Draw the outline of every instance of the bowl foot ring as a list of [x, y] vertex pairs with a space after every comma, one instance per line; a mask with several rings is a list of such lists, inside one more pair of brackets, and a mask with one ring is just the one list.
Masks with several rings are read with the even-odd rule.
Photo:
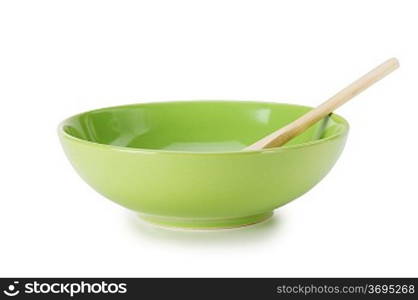
[[165, 217], [150, 215], [143, 214], [139, 214], [139, 217], [143, 220], [152, 224], [164, 227], [184, 229], [196, 229], [200, 230], [221, 229], [226, 229], [237, 228], [251, 225], [259, 223], [268, 219], [273, 215], [273, 212], [266, 212], [268, 213], [263, 213], [245, 217], [232, 218], [202, 219], [177, 218], [173, 217]]

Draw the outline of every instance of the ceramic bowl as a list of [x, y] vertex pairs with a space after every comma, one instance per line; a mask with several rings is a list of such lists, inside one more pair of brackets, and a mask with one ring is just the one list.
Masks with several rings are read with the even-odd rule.
[[77, 172], [90, 186], [107, 198], [139, 214], [144, 220], [161, 225], [188, 228], [227, 228], [257, 223], [270, 217], [275, 209], [302, 195], [314, 186], [330, 171], [343, 149], [348, 131], [348, 123], [341, 117], [334, 114], [326, 121], [319, 122], [284, 146], [257, 151], [241, 151], [248, 145], [290, 122], [311, 109], [304, 106], [274, 103], [245, 101], [185, 101], [138, 104], [100, 109], [87, 112], [68, 118], [59, 125], [59, 136], [65, 152]]

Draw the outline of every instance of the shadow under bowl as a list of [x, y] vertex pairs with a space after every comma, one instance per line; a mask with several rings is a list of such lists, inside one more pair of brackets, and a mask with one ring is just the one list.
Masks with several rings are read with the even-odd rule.
[[247, 146], [299, 117], [312, 108], [304, 106], [263, 102], [241, 101], [178, 101], [138, 104], [106, 108], [86, 112], [66, 119], [59, 125], [59, 136], [67, 157], [81, 177], [94, 189], [111, 200], [139, 214], [144, 220], [161, 225], [189, 228], [229, 228], [257, 223], [271, 216], [274, 209], [285, 204], [307, 192], [329, 172], [343, 150], [349, 127], [347, 122], [340, 116], [333, 114], [328, 120], [319, 122], [300, 135], [281, 147], [254, 151], [241, 151]]

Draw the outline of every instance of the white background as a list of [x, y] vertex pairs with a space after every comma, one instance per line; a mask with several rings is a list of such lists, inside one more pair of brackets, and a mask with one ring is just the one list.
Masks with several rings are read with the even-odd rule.
[[[0, 160], [0, 276], [418, 276], [417, 112], [418, 28], [418, 1], [246, 1], [242, 0], [180, 1], [23, 1], [1, 1], [0, 8]], [[84, 183], [70, 166], [58, 142], [56, 127], [61, 120], [73, 114], [100, 107], [139, 102], [186, 99], [252, 99], [316, 105], [376, 65], [393, 56], [399, 57], [401, 68], [339, 110], [350, 122], [351, 130], [345, 151], [333, 170], [319, 185], [299, 199], [279, 209], [271, 221], [240, 230], [215, 232], [174, 232], [153, 228], [138, 222], [133, 214], [105, 199]]]

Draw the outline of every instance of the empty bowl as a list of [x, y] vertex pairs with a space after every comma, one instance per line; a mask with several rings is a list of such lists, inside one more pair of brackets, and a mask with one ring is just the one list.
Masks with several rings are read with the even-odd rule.
[[138, 104], [100, 109], [87, 112], [66, 119], [59, 125], [59, 136], [67, 157], [81, 177], [93, 188], [107, 198], [135, 212], [147, 221], [161, 225], [196, 229], [229, 228], [257, 223], [270, 217], [275, 209], [302, 195], [314, 186], [329, 172], [343, 150], [348, 131], [348, 123], [340, 116], [333, 114], [329, 118], [318, 123], [282, 147], [253, 151], [242, 151], [245, 147], [294, 120], [312, 108], [303, 106], [274, 103], [246, 101], [182, 101]]

